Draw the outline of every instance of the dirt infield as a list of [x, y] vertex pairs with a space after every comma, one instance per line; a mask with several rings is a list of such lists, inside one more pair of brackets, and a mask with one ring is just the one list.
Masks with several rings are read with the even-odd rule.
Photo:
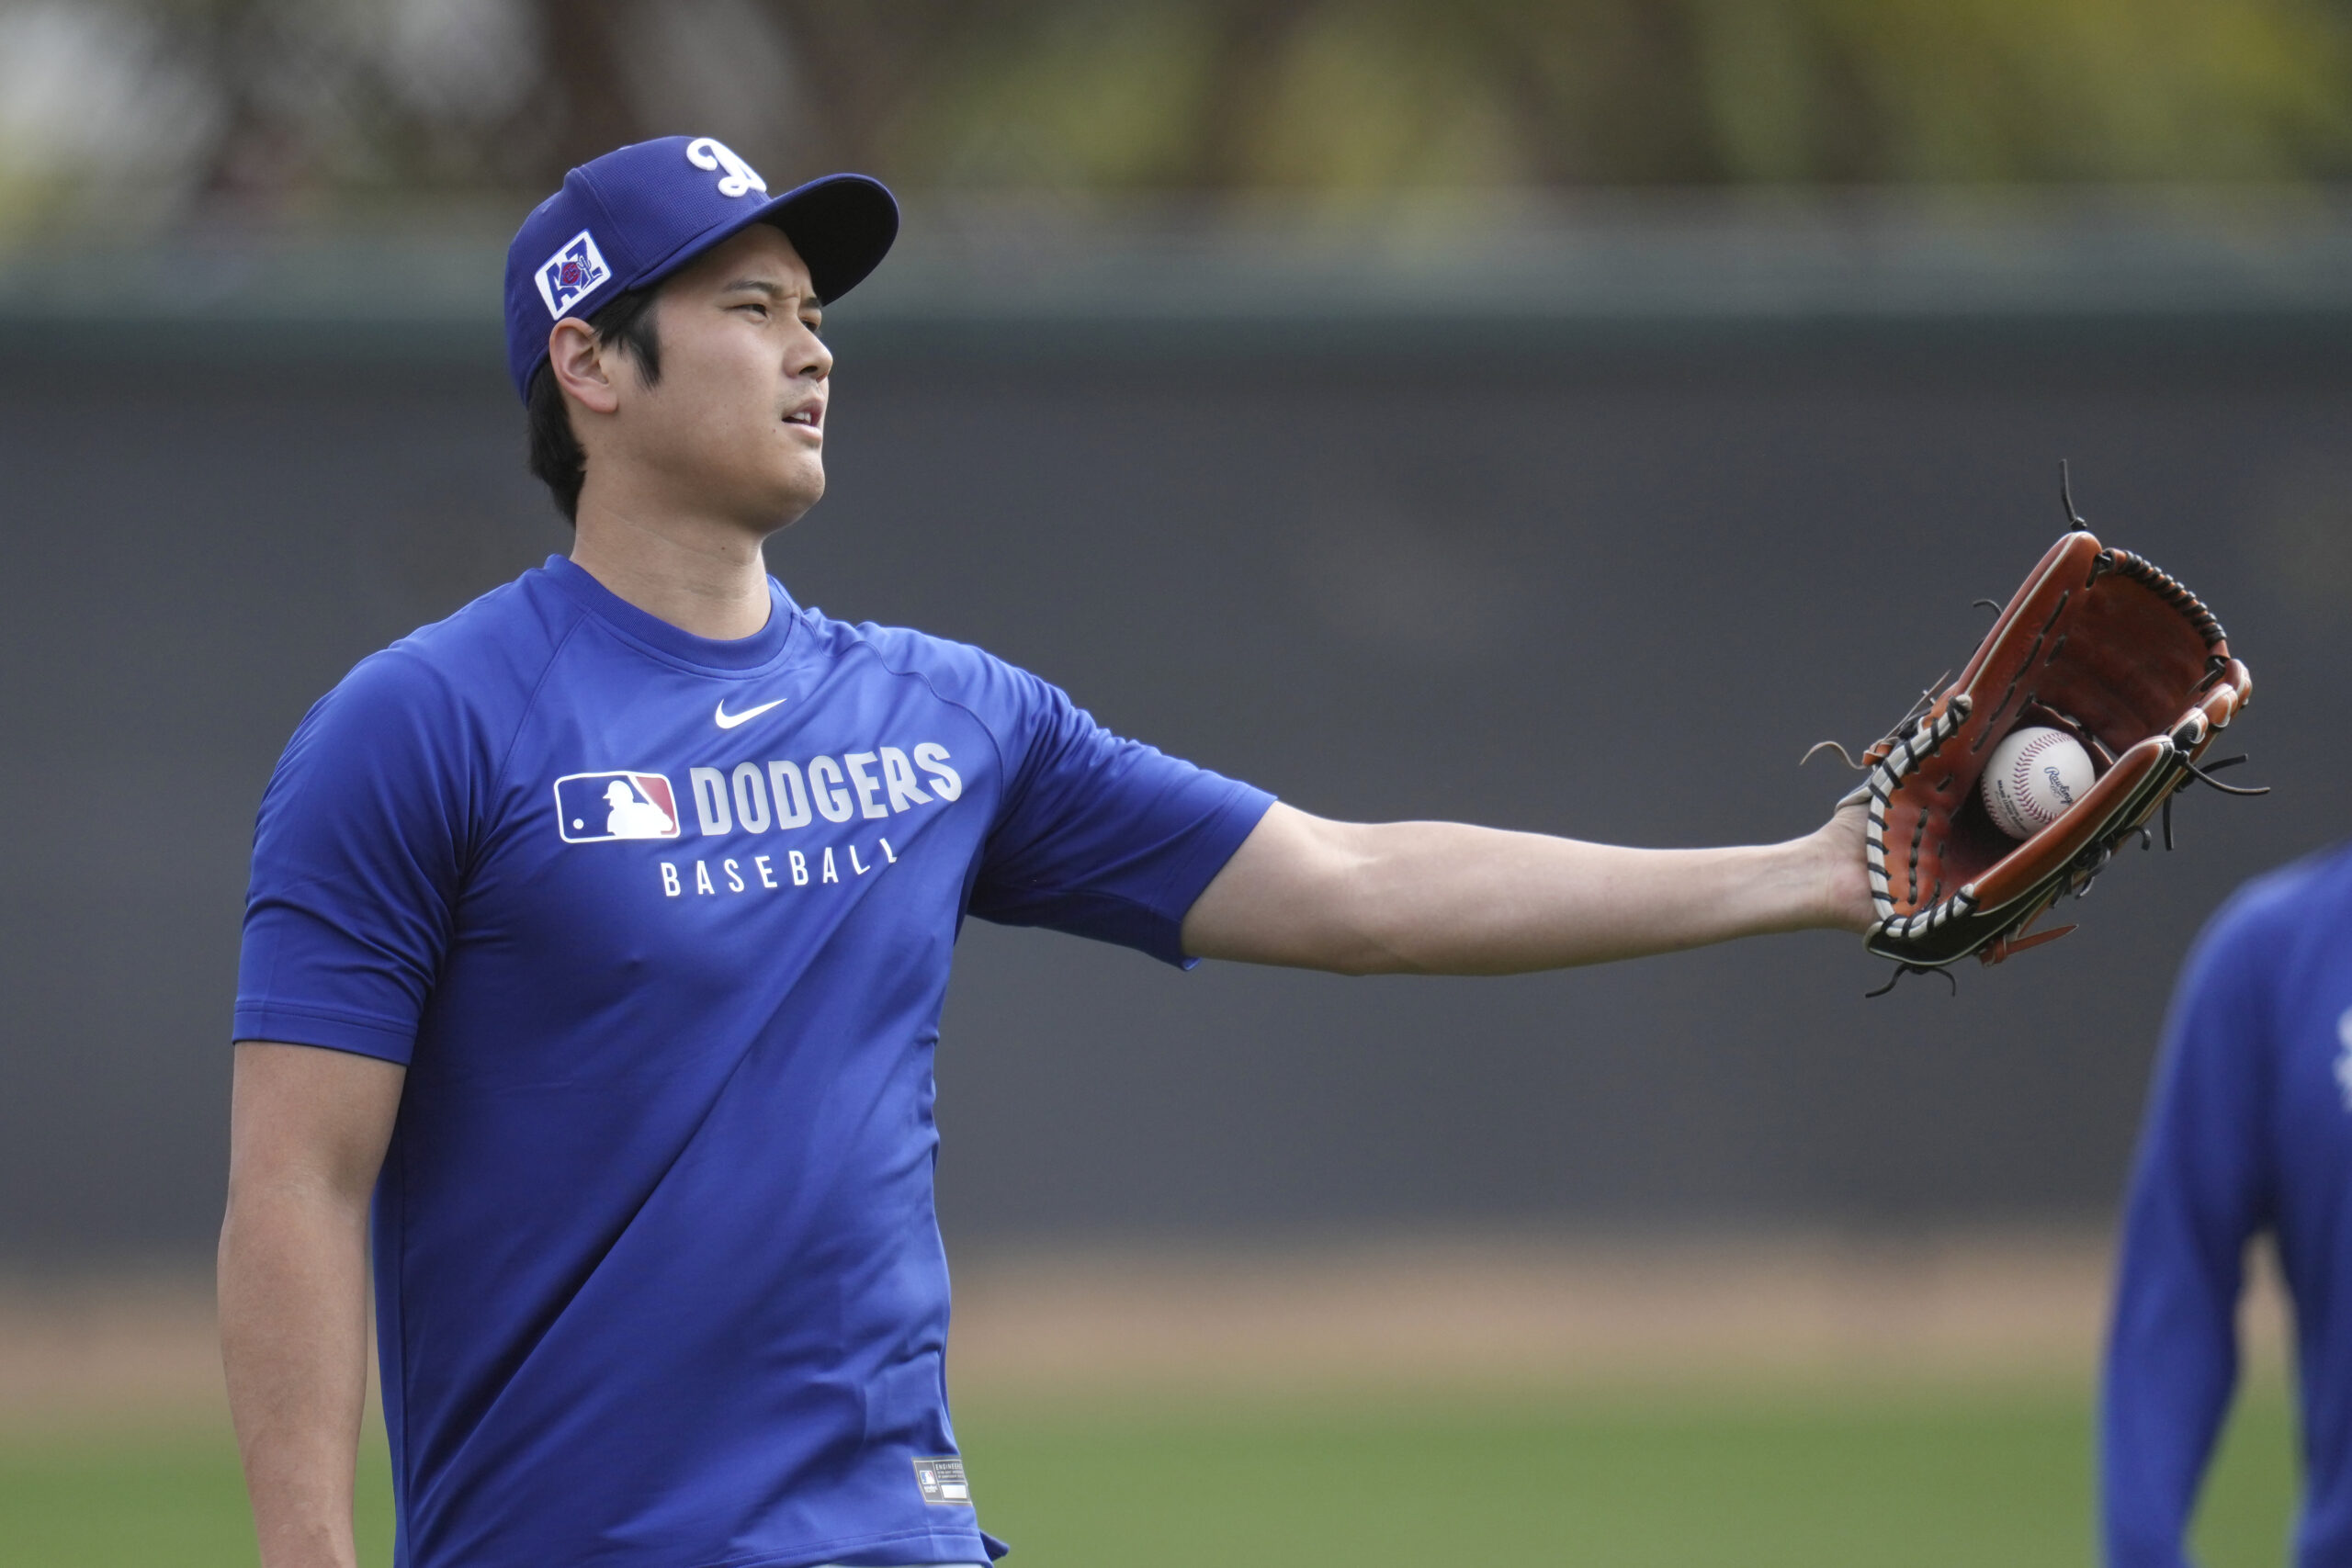
[[[1508, 1236], [1214, 1249], [1118, 1249], [958, 1258], [952, 1374], [959, 1393], [1082, 1393], [1147, 1388], [1210, 1393], [1398, 1385], [1505, 1386], [1766, 1378], [1905, 1380], [2092, 1375], [2103, 1323], [2109, 1258], [2106, 1237], [2080, 1232], [1949, 1234], [1893, 1242], [1779, 1235], [1648, 1243]], [[19, 1427], [90, 1419], [217, 1418], [221, 1398], [209, 1283], [200, 1273], [155, 1269], [0, 1281], [0, 1423]], [[2265, 1263], [2245, 1316], [2254, 1363], [2277, 1365], [2283, 1334], [2272, 1269]]]
[[[1114, 1385], [1510, 1384], [1764, 1378], [1892, 1380], [2093, 1375], [2103, 1332], [2111, 1256], [2106, 1236], [2081, 1233], [2013, 1232], [1869, 1242], [1789, 1235], [1649, 1243], [1512, 1238], [1398, 1241], [1284, 1253], [1146, 1253], [995, 1258], [957, 1272], [958, 1312], [951, 1352], [958, 1387], [1051, 1389]], [[2254, 1364], [2276, 1363], [2282, 1337], [2280, 1304], [2267, 1265], [2244, 1314]]]
[[146, 1269], [0, 1280], [0, 1427], [22, 1428], [85, 1419], [183, 1419], [217, 1417], [223, 1404], [210, 1280], [190, 1269]]

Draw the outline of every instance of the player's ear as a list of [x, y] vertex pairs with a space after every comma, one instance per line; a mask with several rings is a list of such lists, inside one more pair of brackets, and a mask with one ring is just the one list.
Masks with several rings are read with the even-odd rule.
[[569, 316], [555, 322], [548, 342], [548, 369], [569, 398], [594, 413], [610, 414], [616, 411], [618, 400], [607, 348], [586, 321]]

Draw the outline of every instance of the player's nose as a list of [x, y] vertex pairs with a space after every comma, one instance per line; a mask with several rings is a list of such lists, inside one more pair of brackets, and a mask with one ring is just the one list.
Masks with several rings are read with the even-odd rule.
[[833, 357], [829, 348], [814, 332], [803, 329], [795, 346], [793, 362], [789, 367], [792, 375], [820, 380], [829, 377], [833, 362]]

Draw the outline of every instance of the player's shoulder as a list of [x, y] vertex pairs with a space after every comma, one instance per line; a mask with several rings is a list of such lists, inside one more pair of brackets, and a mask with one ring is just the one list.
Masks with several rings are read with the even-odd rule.
[[2215, 924], [2274, 931], [2281, 926], [2301, 924], [2314, 918], [2339, 917], [2352, 910], [2352, 840], [2326, 847], [2248, 880], [2234, 892], [2216, 918]]
[[444, 619], [416, 628], [383, 651], [463, 684], [488, 685], [503, 675], [535, 681], [586, 612], [577, 601], [556, 587], [546, 568], [536, 568], [485, 592]]
[[814, 608], [801, 612], [823, 649], [843, 665], [861, 666], [888, 676], [922, 682], [942, 700], [971, 709], [986, 722], [1011, 716], [1012, 710], [1027, 709], [1051, 689], [1040, 678], [978, 646], [910, 627], [871, 622], [849, 623], [833, 618]]
[[2206, 953], [2274, 964], [2290, 959], [2314, 942], [2352, 943], [2352, 841], [2328, 847], [2256, 876], [2238, 887], [2209, 920], [2199, 945]]
[[419, 627], [356, 664], [313, 710], [313, 716], [342, 714], [372, 724], [396, 719], [495, 720], [525, 705], [581, 613], [563, 594], [548, 592], [537, 570], [481, 595], [447, 617]]

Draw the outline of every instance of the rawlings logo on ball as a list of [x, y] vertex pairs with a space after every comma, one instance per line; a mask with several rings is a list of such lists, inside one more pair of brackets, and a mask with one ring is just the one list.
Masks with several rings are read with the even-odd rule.
[[1988, 813], [1998, 827], [2012, 839], [2024, 840], [2056, 822], [2094, 783], [2098, 771], [2088, 751], [2064, 729], [2028, 725], [2013, 731], [1992, 750], [1979, 791]]
[[2170, 798], [2199, 779], [2232, 795], [2267, 793], [2222, 784], [2210, 774], [2244, 758], [2200, 762], [2214, 737], [2251, 701], [2252, 679], [2209, 608], [2177, 581], [2132, 552], [2104, 547], [2075, 511], [2061, 471], [2069, 527], [2008, 603], [1957, 680], [1929, 695], [1862, 760], [1870, 776], [1852, 798], [1868, 798], [1867, 864], [1878, 918], [1864, 943], [1907, 973], [1938, 970], [1973, 953], [1992, 964], [2075, 929], [2027, 931], [2061, 897], [2086, 893], [2123, 840], [2140, 835], [2161, 809], [2165, 847], [2171, 848]]

